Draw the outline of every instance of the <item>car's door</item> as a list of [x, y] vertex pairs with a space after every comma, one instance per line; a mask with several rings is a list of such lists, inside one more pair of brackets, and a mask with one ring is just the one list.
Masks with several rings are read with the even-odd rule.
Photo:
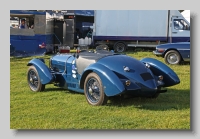
[[184, 44], [180, 45], [180, 47], [178, 49], [184, 61], [189, 61], [190, 59], [190, 43], [186, 43], [188, 44]]

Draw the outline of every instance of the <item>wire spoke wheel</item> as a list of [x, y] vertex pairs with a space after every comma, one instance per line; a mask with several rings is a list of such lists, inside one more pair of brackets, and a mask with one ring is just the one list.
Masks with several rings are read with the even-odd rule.
[[86, 77], [84, 85], [84, 93], [87, 100], [89, 104], [96, 106], [98, 105], [102, 105], [106, 103], [107, 102], [107, 98], [104, 92], [102, 83], [100, 77], [95, 73], [91, 73]]
[[88, 98], [89, 98], [91, 102], [95, 103], [98, 102], [99, 98], [100, 98], [99, 85], [98, 81], [94, 78], [90, 78], [88, 82], [87, 83], [87, 90]]
[[30, 70], [28, 74], [29, 85], [34, 89], [36, 89], [38, 86], [38, 78], [34, 70]]
[[34, 66], [30, 66], [28, 70], [27, 77], [27, 81], [29, 86], [32, 91], [37, 92], [44, 91], [45, 87], [45, 85], [44, 85], [40, 82], [40, 78], [36, 69]]

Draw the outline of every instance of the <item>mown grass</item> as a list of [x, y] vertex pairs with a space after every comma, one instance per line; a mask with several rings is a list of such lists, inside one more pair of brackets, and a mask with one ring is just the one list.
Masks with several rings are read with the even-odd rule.
[[[13, 129], [185, 129], [189, 130], [191, 126], [190, 119], [190, 67], [189, 63], [184, 63], [180, 65], [170, 66], [178, 75], [181, 81], [181, 83], [175, 86], [168, 88], [168, 93], [160, 94], [157, 99], [137, 98], [122, 99], [120, 98], [113, 98], [109, 100], [107, 105], [103, 106], [92, 106], [88, 104], [83, 94], [70, 91], [55, 87], [52, 85], [46, 85], [45, 92], [35, 93], [29, 90], [26, 77], [28, 67], [26, 65], [33, 57], [28, 57], [26, 58], [10, 58], [10, 128]], [[164, 62], [164, 59], [156, 56], [152, 54], [152, 51], [130, 51], [125, 54], [140, 59], [147, 57], [152, 57]], [[50, 56], [46, 55], [43, 58], [47, 64]]]

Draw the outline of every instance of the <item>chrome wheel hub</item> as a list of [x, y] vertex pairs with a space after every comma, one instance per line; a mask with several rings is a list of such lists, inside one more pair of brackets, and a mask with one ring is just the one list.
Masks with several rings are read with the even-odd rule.
[[89, 87], [88, 91], [90, 94], [91, 96], [93, 92], [93, 91], [91, 87]]
[[171, 57], [170, 55], [170, 60], [175, 62], [177, 60], [176, 56], [172, 55]]
[[178, 60], [177, 56], [174, 54], [170, 55], [168, 58], [168, 62], [172, 64], [176, 63]]
[[31, 76], [30, 78], [30, 82], [33, 83], [33, 80]]
[[99, 84], [97, 80], [93, 78], [91, 78], [87, 83], [87, 88], [88, 88], [87, 92], [88, 98], [91, 100], [89, 101], [96, 102], [99, 100], [100, 96]]

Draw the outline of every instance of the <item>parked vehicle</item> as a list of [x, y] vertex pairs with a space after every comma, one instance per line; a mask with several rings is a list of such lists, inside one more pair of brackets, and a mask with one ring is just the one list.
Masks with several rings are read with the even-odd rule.
[[[65, 11], [56, 10], [56, 12], [53, 10], [10, 10], [10, 43], [14, 49], [10, 55], [15, 56], [24, 56], [24, 55], [28, 56], [56, 52], [58, 51], [61, 52], [69, 47], [72, 49], [78, 45], [79, 38], [85, 39], [86, 36], [90, 38], [90, 42], [84, 41], [84, 46], [91, 42], [91, 36], [88, 32], [93, 24], [94, 15], [93, 10], [63, 10]], [[27, 24], [28, 28], [24, 29], [18, 29], [21, 22], [21, 19], [25, 19]]]
[[94, 15], [93, 38], [93, 46], [104, 45], [108, 45], [112, 49], [113, 49], [117, 52], [123, 52], [130, 47], [148, 47], [155, 48], [157, 45], [166, 43], [185, 42], [190, 41], [190, 24], [182, 15], [178, 10], [95, 10]]
[[96, 106], [106, 104], [109, 97], [122, 95], [120, 96], [127, 96], [125, 97], [134, 96], [156, 98], [159, 94], [168, 91], [162, 87], [169, 87], [180, 83], [179, 78], [175, 72], [163, 63], [155, 59], [149, 58], [145, 58], [141, 60], [138, 60], [129, 56], [119, 54], [104, 50], [96, 50], [96, 52], [88, 51], [84, 50], [79, 53], [69, 54], [57, 54], [51, 57], [49, 62], [49, 66], [46, 65], [44, 59], [40, 58], [35, 58], [28, 62], [27, 66], [29, 66], [27, 74], [27, 81], [29, 86], [31, 90], [37, 92], [44, 91], [47, 84], [54, 84], [54, 85], [65, 89], [72, 90], [77, 92], [84, 93], [85, 97], [89, 104]]
[[156, 50], [152, 52], [154, 53], [154, 54], [158, 56], [162, 56], [165, 60], [166, 63], [169, 64], [178, 64], [182, 61], [190, 61], [190, 42], [181, 42], [177, 43], [169, 43], [156, 46]]
[[[53, 26], [53, 17], [52, 19], [47, 12], [32, 10], [34, 11], [26, 10], [10, 10], [10, 24], [15, 26], [11, 28], [10, 29], [10, 44], [12, 45], [13, 49], [13, 50], [10, 55], [14, 56], [25, 55], [30, 56], [32, 55], [43, 54], [54, 51], [53, 50], [53, 36], [54, 34], [52, 26]], [[27, 28], [21, 29], [19, 28], [21, 23], [21, 19], [25, 19]]]

